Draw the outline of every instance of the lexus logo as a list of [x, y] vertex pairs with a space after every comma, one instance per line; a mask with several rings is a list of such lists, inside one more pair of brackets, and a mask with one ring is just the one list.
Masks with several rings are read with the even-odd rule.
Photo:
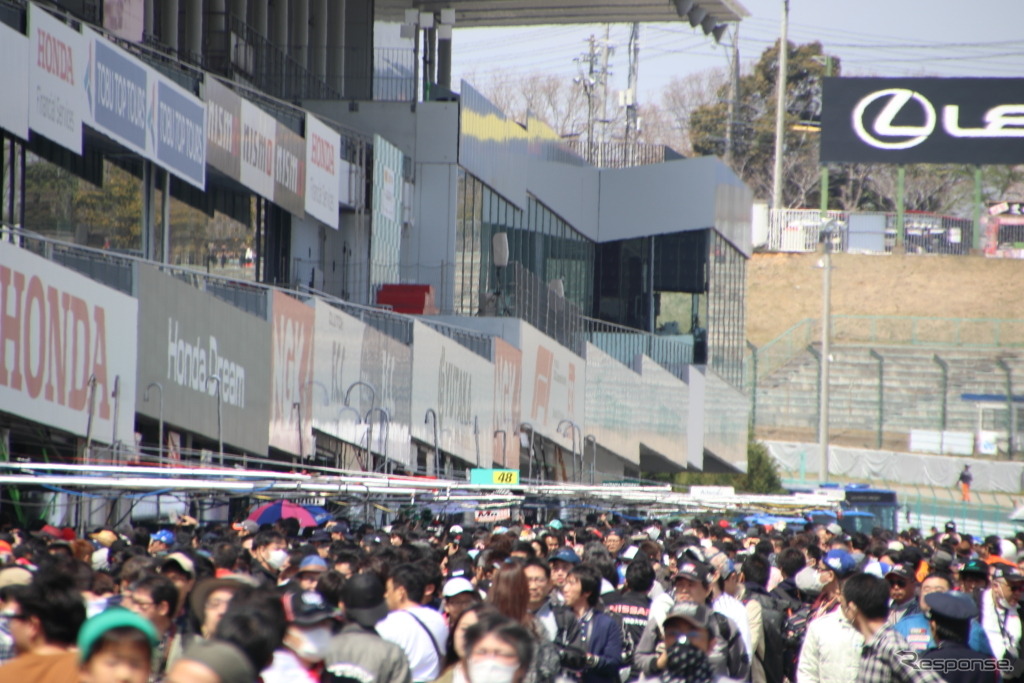
[[[904, 150], [917, 146], [929, 138], [935, 130], [938, 123], [937, 111], [930, 101], [917, 91], [900, 88], [890, 88], [873, 92], [860, 99], [853, 111], [852, 120], [854, 131], [861, 140], [872, 147], [883, 150]], [[962, 126], [960, 120], [960, 105], [946, 104], [941, 109], [943, 131], [952, 138], [995, 139], [1024, 138], [1024, 104], [1013, 103], [994, 106], [987, 110], [981, 118], [983, 126]], [[865, 120], [869, 108], [878, 100], [885, 102], [872, 120]], [[907, 109], [909, 113], [903, 117], [920, 123], [916, 125], [896, 125], [894, 121]]]
[[[933, 132], [936, 124], [936, 112], [931, 103], [919, 93], [911, 90], [895, 88], [872, 92], [860, 100], [853, 112], [853, 126], [859, 138], [867, 144], [879, 149], [892, 150], [908, 149], [921, 143]], [[894, 125], [893, 121], [912, 100], [917, 111], [923, 114], [923, 125]], [[883, 98], [889, 99], [871, 122], [864, 121], [866, 111], [870, 105]]]

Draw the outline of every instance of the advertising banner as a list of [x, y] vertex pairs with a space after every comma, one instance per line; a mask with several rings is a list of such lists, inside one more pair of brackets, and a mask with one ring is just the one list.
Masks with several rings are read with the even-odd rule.
[[304, 216], [305, 206], [306, 141], [282, 123], [277, 120], [273, 167], [274, 179], [274, 203], [295, 215], [300, 217]]
[[1024, 156], [1024, 78], [829, 78], [824, 80], [820, 156], [821, 162], [942, 163], [983, 164], [1017, 164]]
[[566, 430], [567, 437], [558, 432], [558, 426], [562, 420], [569, 420], [579, 425], [581, 432], [577, 437], [577, 453], [579, 453], [579, 442], [585, 433], [584, 416], [585, 411], [583, 389], [585, 385], [585, 361], [529, 325], [521, 324], [520, 339], [521, 343], [523, 378], [521, 394], [523, 421], [530, 423], [536, 431], [557, 442], [568, 449], [572, 447], [572, 432]]
[[200, 189], [205, 189], [206, 149], [206, 109], [205, 104], [177, 85], [162, 77], [156, 77], [155, 84], [157, 109], [156, 118], [157, 131], [156, 138], [156, 161], [172, 173]]
[[[433, 409], [437, 412], [438, 442], [440, 449], [455, 456], [476, 467], [490, 468], [493, 455], [492, 441], [494, 369], [490, 361], [469, 350], [424, 324], [416, 321], [414, 331], [412, 387], [412, 416], [426, 416], [427, 409]], [[433, 446], [433, 424], [417, 419], [412, 422], [413, 437]]]
[[358, 404], [353, 393], [352, 404], [357, 406], [365, 417], [372, 407], [384, 408], [390, 418], [386, 436], [380, 428], [380, 415], [370, 415], [374, 423], [373, 451], [407, 467], [411, 467], [410, 430], [411, 417], [412, 351], [407, 345], [367, 325], [364, 329], [360, 367], [362, 381], [369, 383], [375, 390], [375, 403], [370, 405], [371, 393], [360, 389]]
[[205, 81], [204, 92], [207, 111], [207, 162], [219, 171], [234, 180], [241, 182], [242, 98], [229, 88], [223, 85], [215, 78], [208, 76]]
[[[84, 437], [93, 403], [93, 441], [110, 444], [113, 440], [134, 444], [134, 421], [138, 304], [136, 300], [6, 242], [0, 242], [0, 410]], [[119, 387], [118, 398], [112, 396], [116, 383]]]
[[0, 109], [0, 128], [24, 140], [28, 140], [29, 120], [29, 52], [30, 42], [28, 37], [0, 22], [0, 92], [7, 94], [6, 102]]
[[356, 445], [362, 444], [364, 429], [359, 423], [366, 413], [359, 409], [362, 387], [354, 387], [350, 396], [352, 406], [345, 408], [345, 396], [349, 389], [361, 376], [362, 347], [365, 325], [362, 321], [345, 313], [317, 298], [315, 306], [314, 362], [315, 376], [313, 394], [313, 425], [315, 429]]
[[380, 136], [375, 134], [373, 145], [373, 171], [370, 264], [370, 278], [371, 290], [382, 284], [399, 282], [402, 212], [402, 178], [403, 154], [399, 149]]
[[522, 354], [517, 348], [495, 336], [494, 341], [494, 385], [493, 400], [494, 422], [493, 426], [494, 462], [496, 466], [515, 469], [519, 468], [520, 449], [519, 426], [522, 422], [521, 414]]
[[[586, 353], [587, 383], [585, 395], [585, 419], [587, 430], [595, 436], [602, 447], [635, 464], [639, 464], [639, 447], [640, 443], [634, 407], [647, 403], [648, 397], [641, 376], [592, 344], [587, 344]], [[590, 469], [590, 447], [584, 464]]]
[[[690, 387], [647, 356], [643, 356], [638, 360], [642, 378], [644, 400], [633, 405], [642, 405], [643, 409], [634, 411], [640, 442], [645, 446], [659, 453], [678, 465], [701, 464], [703, 453], [694, 451], [692, 460], [688, 460], [688, 426], [690, 406]], [[594, 376], [588, 370], [588, 380]]]
[[275, 118], [250, 102], [242, 99], [241, 106], [241, 182], [254, 192], [267, 199], [274, 200], [274, 159], [277, 122]]
[[315, 318], [314, 308], [282, 292], [274, 290], [272, 297], [271, 395], [269, 445], [287, 452], [308, 457], [313, 455], [312, 433], [313, 337]]
[[[220, 393], [223, 442], [259, 455], [266, 454], [268, 439], [270, 368], [266, 360], [271, 357], [269, 324], [261, 318], [249, 314], [147, 265], [139, 265], [138, 272], [140, 315], [138, 330], [139, 360], [136, 411], [154, 419], [159, 419], [161, 406], [166, 424], [215, 440], [217, 436], [218, 389]], [[143, 399], [151, 383], [159, 383], [160, 391], [150, 390], [148, 402]]]
[[89, 119], [88, 81], [86, 77], [89, 61], [88, 39], [34, 4], [29, 3], [30, 68], [29, 123], [31, 129], [77, 154], [82, 155], [82, 124]]
[[305, 193], [305, 212], [336, 230], [339, 226], [339, 187], [340, 135], [331, 128], [312, 115], [307, 113], [305, 133], [307, 168], [307, 175]]
[[147, 139], [147, 130], [151, 123], [148, 97], [149, 69], [133, 57], [90, 30], [87, 35], [91, 45], [90, 74], [92, 81], [92, 125], [98, 130], [141, 156], [152, 159]]

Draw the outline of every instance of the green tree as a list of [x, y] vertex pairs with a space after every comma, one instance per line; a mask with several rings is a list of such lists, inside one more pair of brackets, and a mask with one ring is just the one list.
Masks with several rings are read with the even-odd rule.
[[777, 463], [771, 456], [766, 446], [762, 443], [751, 439], [748, 445], [748, 454], [746, 479], [744, 489], [749, 492], [771, 494], [784, 493]]
[[104, 162], [103, 186], [98, 188], [86, 183], [80, 183], [73, 204], [76, 224], [85, 226], [89, 235], [88, 242], [92, 245], [118, 249], [141, 249], [141, 228], [142, 216], [141, 181], [126, 171], [108, 162]]

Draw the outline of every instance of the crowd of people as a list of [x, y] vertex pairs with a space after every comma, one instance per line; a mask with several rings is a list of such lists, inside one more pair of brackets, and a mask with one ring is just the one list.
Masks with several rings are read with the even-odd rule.
[[382, 530], [337, 519], [303, 530], [296, 521], [199, 525], [187, 518], [172, 528], [99, 529], [79, 539], [72, 530], [43, 525], [0, 532], [0, 682], [166, 683], [515, 683], [664, 681], [668, 683], [910, 683], [983, 683], [1024, 678], [1018, 603], [1024, 587], [1017, 556], [1024, 558], [1024, 536], [972, 538], [950, 522], [941, 530], [847, 534], [839, 524], [774, 527], [705, 519], [628, 522], [595, 514], [582, 521], [485, 527], [399, 522]]

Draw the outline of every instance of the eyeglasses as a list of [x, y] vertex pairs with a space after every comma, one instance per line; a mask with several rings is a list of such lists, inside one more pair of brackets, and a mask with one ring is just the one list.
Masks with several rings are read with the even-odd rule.
[[900, 579], [887, 579], [888, 582], [891, 587], [905, 588], [907, 584], [906, 580]]
[[31, 616], [24, 613], [7, 611], [2, 611], [4, 612], [0, 612], [0, 617], [2, 617], [13, 620], [27, 620]]
[[493, 650], [479, 649], [471, 652], [470, 657], [474, 659], [493, 659], [514, 660], [518, 658], [515, 652], [510, 652], [498, 650]]
[[125, 603], [134, 605], [140, 608], [147, 609], [154, 606], [155, 603], [153, 601], [149, 601], [139, 600], [133, 597], [129, 596], [125, 598]]

